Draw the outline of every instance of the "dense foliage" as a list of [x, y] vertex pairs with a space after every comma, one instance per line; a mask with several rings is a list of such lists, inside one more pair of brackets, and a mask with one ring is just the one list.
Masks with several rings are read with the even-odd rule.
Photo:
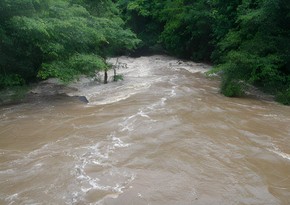
[[202, 0], [191, 1], [187, 0], [164, 0], [160, 1], [154, 0], [150, 1], [138, 0], [119, 0], [118, 4], [128, 25], [134, 30], [147, 46], [160, 45], [169, 52], [180, 57], [213, 62], [216, 66], [215, 71], [222, 73], [222, 81], [221, 92], [228, 96], [238, 96], [243, 94], [247, 84], [253, 84], [262, 88], [267, 91], [276, 95], [278, 100], [286, 104], [290, 104], [290, 5], [288, 0], [235, 0], [231, 1], [219, 0], [204, 1]]
[[136, 47], [138, 41], [135, 35], [129, 30], [124, 28], [124, 23], [118, 15], [118, 10], [115, 5], [109, 0], [94, 1], [90, 0], [2, 0], [0, 3], [0, 53], [0, 87], [22, 84], [35, 80], [37, 78], [57, 77], [64, 81], [70, 81], [82, 74], [93, 75], [96, 70], [104, 70], [108, 68], [105, 62], [106, 56], [110, 55], [123, 53]]
[[161, 45], [166, 51], [176, 56], [186, 58], [197, 60], [209, 60], [213, 49], [212, 44], [213, 37], [212, 34], [212, 27], [213, 21], [210, 1], [194, 1], [182, 0], [162, 1], [154, 0], [150, 1], [138, 0], [119, 0], [118, 3], [126, 20], [127, 24], [131, 27], [133, 31], [137, 33], [138, 37], [142, 39], [145, 45], [151, 47], [159, 47], [156, 45]]
[[[115, 54], [122, 54], [135, 48], [139, 42], [138, 38], [142, 40], [141, 47], [153, 50], [159, 49], [180, 57], [200, 61], [211, 61], [215, 66], [215, 71], [222, 75], [221, 91], [227, 96], [241, 96], [249, 84], [261, 87], [266, 91], [276, 95], [277, 99], [285, 104], [290, 104], [290, 9], [289, 0], [212, 0], [208, 1], [200, 0], [191, 1], [187, 0], [57, 0], [1, 0], [0, 5], [0, 87], [22, 84], [38, 78], [58, 77], [64, 81], [68, 81], [82, 74], [93, 75], [96, 70], [104, 70], [108, 69], [107, 65], [104, 60], [107, 56]], [[125, 23], [130, 29], [125, 29]]]
[[230, 87], [235, 86], [239, 88], [246, 83], [250, 83], [260, 87], [271, 93], [276, 94], [277, 100], [286, 104], [290, 103], [290, 44], [290, 3], [286, 0], [262, 0], [258, 1], [245, 1], [238, 7], [237, 12], [236, 24], [217, 45], [220, 56], [220, 65], [217, 67], [224, 72], [222, 87], [222, 92], [229, 96], [239, 95], [237, 92], [229, 93]]

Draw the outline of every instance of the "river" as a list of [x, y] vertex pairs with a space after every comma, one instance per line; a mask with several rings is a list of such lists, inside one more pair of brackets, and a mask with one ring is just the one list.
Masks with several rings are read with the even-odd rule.
[[[77, 89], [72, 89], [68, 95], [84, 95], [89, 100], [88, 104], [64, 96], [41, 98], [37, 100], [16, 105], [8, 105], [0, 107], [0, 204], [82, 204], [119, 205], [228, 205], [286, 205], [290, 204], [290, 108], [260, 97], [226, 98], [219, 93], [219, 81], [205, 76], [204, 72], [208, 70], [209, 66], [188, 61], [182, 61], [166, 56], [157, 56], [135, 58], [119, 57], [119, 62], [126, 63], [128, 68], [122, 68], [117, 72], [123, 74], [125, 80], [105, 85], [94, 85], [90, 83], [81, 83], [74, 85]], [[113, 63], [117, 60], [111, 59]]]

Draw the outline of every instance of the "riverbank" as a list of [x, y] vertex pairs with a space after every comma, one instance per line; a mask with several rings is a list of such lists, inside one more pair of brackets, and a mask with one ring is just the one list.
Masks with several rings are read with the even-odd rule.
[[[98, 72], [95, 77], [80, 77], [80, 79], [73, 82], [67, 84], [63, 83], [59, 80], [54, 78], [42, 81], [38, 83], [27, 86], [20, 87], [20, 86], [7, 89], [0, 91], [0, 106], [10, 105], [13, 104], [28, 103], [36, 101], [44, 101], [57, 99], [64, 98], [71, 98], [72, 101], [80, 99], [80, 103], [85, 101], [78, 97], [84, 97], [87, 99], [91, 96], [83, 96], [82, 94], [86, 93], [86, 89], [91, 90], [96, 86], [100, 86], [104, 87], [103, 83], [104, 75], [102, 72]], [[134, 60], [139, 61], [142, 57], [137, 58], [124, 56], [113, 58], [108, 59], [108, 63], [112, 64], [115, 69], [115, 71], [112, 69], [108, 71], [108, 83], [114, 83], [114, 75], [117, 74], [122, 81], [124, 77], [126, 81], [126, 74], [130, 72], [134, 72], [141, 77], [142, 77], [138, 70], [134, 64]], [[146, 57], [143, 59], [165, 59], [169, 62], [165, 62], [165, 66], [174, 67], [182, 66], [186, 69], [191, 69], [190, 66], [200, 65], [203, 67], [210, 67], [199, 63], [195, 63], [188, 61], [184, 61], [167, 56], [163, 55], [155, 55]]]
[[[31, 103], [36, 101], [40, 102], [44, 102], [49, 100], [70, 99], [75, 102], [84, 103], [88, 103], [96, 87], [106, 88], [106, 85], [103, 85], [104, 74], [100, 72], [94, 78], [82, 77], [78, 80], [69, 84], [65, 84], [56, 79], [48, 79], [32, 85], [23, 87], [19, 87], [3, 90], [0, 93], [0, 106], [23, 103]], [[134, 57], [122, 56], [108, 59], [108, 63], [114, 65], [115, 71], [112, 69], [108, 71], [108, 79], [110, 84], [114, 83], [114, 74], [116, 74], [125, 80], [128, 73], [135, 73], [137, 78], [141, 78], [143, 74], [140, 71], [140, 67], [144, 62], [144, 66], [148, 66], [148, 61], [155, 61], [155, 63], [159, 61], [165, 67], [177, 69], [184, 69], [191, 72], [198, 67], [203, 69], [199, 72], [205, 73], [211, 69], [211, 65], [199, 63], [195, 63], [191, 61], [187, 61], [164, 55], [155, 55], [135, 58]], [[266, 94], [257, 88], [252, 86], [249, 86], [244, 96], [239, 98], [250, 98], [269, 101], [275, 101], [274, 96]], [[207, 76], [219, 82], [220, 80], [218, 76]], [[147, 84], [145, 78], [143, 83]], [[154, 65], [151, 66], [158, 66], [158, 64]], [[138, 66], [135, 64], [138, 63]]]

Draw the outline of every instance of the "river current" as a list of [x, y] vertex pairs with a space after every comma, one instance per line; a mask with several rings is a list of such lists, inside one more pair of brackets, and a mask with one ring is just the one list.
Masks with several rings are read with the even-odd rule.
[[[228, 205], [290, 205], [290, 108], [261, 97], [226, 98], [219, 93], [219, 80], [206, 77], [204, 73], [211, 67], [188, 61], [182, 61], [166, 56], [157, 55], [137, 58], [119, 57], [118, 61], [126, 65], [116, 72], [123, 74], [124, 80], [104, 85], [95, 85], [89, 82], [76, 83], [68, 95], [83, 95], [88, 99], [89, 104], [64, 96], [40, 98], [33, 101], [16, 105], [8, 105], [0, 107], [0, 204], [76, 204], [121, 205]], [[113, 58], [110, 62], [115, 63], [117, 59]]]

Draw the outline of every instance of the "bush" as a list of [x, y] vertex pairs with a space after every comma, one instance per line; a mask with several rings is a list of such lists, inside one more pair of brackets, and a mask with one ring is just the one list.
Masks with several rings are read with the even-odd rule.
[[2, 75], [0, 73], [0, 88], [2, 88], [14, 86], [19, 86], [24, 84], [24, 80], [20, 76], [16, 74]]
[[84, 74], [89, 76], [94, 77], [97, 70], [98, 71], [104, 70], [109, 66], [104, 62], [106, 61], [102, 58], [96, 55], [84, 54], [76, 54], [67, 60], [63, 61], [55, 61], [49, 64], [43, 64], [42, 66], [42, 70], [39, 71], [38, 76], [38, 77], [42, 79], [46, 79], [51, 77], [55, 77], [66, 83], [76, 79], [80, 76]]
[[124, 79], [123, 75], [119, 74], [117, 75], [115, 75], [113, 80], [116, 81], [123, 80]]
[[21, 85], [22, 86], [15, 86], [3, 89], [0, 90], [0, 105], [3, 104], [18, 102], [19, 102], [24, 99], [27, 93], [30, 89], [30, 87], [29, 86], [25, 86]]
[[290, 88], [289, 88], [283, 92], [278, 92], [278, 94], [276, 96], [276, 101], [285, 105], [290, 105]]
[[225, 79], [223, 79], [222, 82], [221, 89], [221, 93], [228, 97], [239, 97], [243, 95], [244, 95], [244, 87], [242, 82], [238, 82], [233, 80]]

